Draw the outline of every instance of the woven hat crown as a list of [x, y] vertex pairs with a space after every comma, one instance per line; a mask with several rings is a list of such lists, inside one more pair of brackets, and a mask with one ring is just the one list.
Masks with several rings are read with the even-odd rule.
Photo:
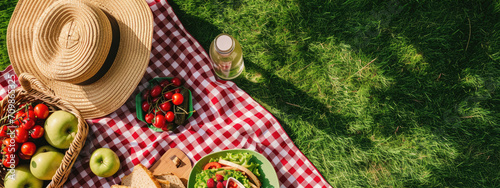
[[112, 28], [108, 16], [99, 8], [94, 5], [76, 0], [70, 1], [60, 1], [56, 2], [46, 9], [36, 23], [34, 29], [32, 49], [35, 62], [43, 75], [50, 79], [75, 84], [82, 83], [93, 77], [102, 67], [110, 50], [113, 36]]

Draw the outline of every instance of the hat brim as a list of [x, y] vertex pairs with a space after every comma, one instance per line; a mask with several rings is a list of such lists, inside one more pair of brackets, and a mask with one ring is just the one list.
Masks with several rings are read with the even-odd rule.
[[45, 9], [51, 5], [56, 0], [19, 0], [9, 23], [7, 34], [7, 44], [9, 57], [12, 65], [17, 75], [27, 72], [32, 74], [48, 87], [53, 90], [54, 94], [58, 97], [72, 103], [80, 112], [85, 119], [90, 119], [105, 116], [116, 110], [125, 103], [139, 83], [145, 72], [149, 62], [152, 41], [153, 29], [153, 17], [150, 8], [144, 0], [88, 0], [88, 2], [97, 6], [114, 17], [118, 23], [120, 32], [120, 42], [116, 57], [112, 65], [104, 76], [94, 83], [86, 85], [77, 85], [46, 78], [36, 66], [32, 52], [33, 34], [33, 29], [37, 19], [41, 16]]

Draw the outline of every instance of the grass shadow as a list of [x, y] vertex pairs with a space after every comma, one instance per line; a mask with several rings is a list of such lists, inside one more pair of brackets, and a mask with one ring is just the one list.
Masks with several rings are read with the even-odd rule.
[[[342, 1], [298, 0], [286, 3], [242, 1], [237, 7], [225, 6], [222, 12], [220, 7], [205, 8], [216, 4], [195, 2], [173, 8], [188, 30], [207, 49], [212, 39], [222, 31], [237, 37], [244, 48], [246, 70], [244, 75], [234, 81], [275, 116], [295, 143], [317, 167], [333, 186], [453, 186], [498, 185], [499, 152], [499, 139], [498, 118], [499, 106], [498, 83], [500, 52], [498, 14], [491, 1], [479, 2], [434, 1], [410, 2], [396, 0], [388, 1]], [[202, 7], [202, 12], [187, 6]], [[192, 9], [188, 14], [178, 9]], [[260, 10], [263, 16], [255, 15], [255, 10]], [[203, 19], [212, 19], [212, 23], [205, 23]]]

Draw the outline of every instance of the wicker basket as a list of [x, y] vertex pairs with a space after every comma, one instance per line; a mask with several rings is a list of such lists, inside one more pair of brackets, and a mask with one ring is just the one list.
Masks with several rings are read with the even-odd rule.
[[[77, 109], [71, 104], [55, 96], [53, 92], [33, 76], [30, 74], [24, 73], [19, 76], [19, 82], [22, 87], [17, 88], [15, 91], [15, 100], [16, 106], [23, 103], [30, 102], [42, 102], [46, 104], [50, 110], [63, 110], [71, 113], [77, 117], [79, 122], [78, 127], [78, 131], [74, 140], [66, 152], [61, 164], [47, 187], [49, 188], [58, 187], [62, 187], [66, 181], [73, 165], [76, 159], [85, 143], [88, 132], [88, 126], [86, 122], [82, 117]], [[8, 97], [5, 97], [0, 103], [0, 117], [4, 117], [7, 113], [8, 105]], [[5, 176], [5, 172], [2, 174], [0, 187], [3, 187], [3, 180]], [[6, 121], [0, 123], [5, 125]]]

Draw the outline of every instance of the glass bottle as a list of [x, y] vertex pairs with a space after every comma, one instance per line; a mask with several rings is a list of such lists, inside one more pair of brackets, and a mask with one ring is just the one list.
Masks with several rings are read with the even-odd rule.
[[244, 69], [244, 66], [242, 50], [239, 42], [230, 35], [222, 33], [218, 35], [212, 42], [210, 46], [209, 53], [210, 57], [212, 60], [212, 64], [214, 68], [214, 71], [218, 77], [225, 80], [229, 80], [233, 79], [237, 77], [241, 74]]

